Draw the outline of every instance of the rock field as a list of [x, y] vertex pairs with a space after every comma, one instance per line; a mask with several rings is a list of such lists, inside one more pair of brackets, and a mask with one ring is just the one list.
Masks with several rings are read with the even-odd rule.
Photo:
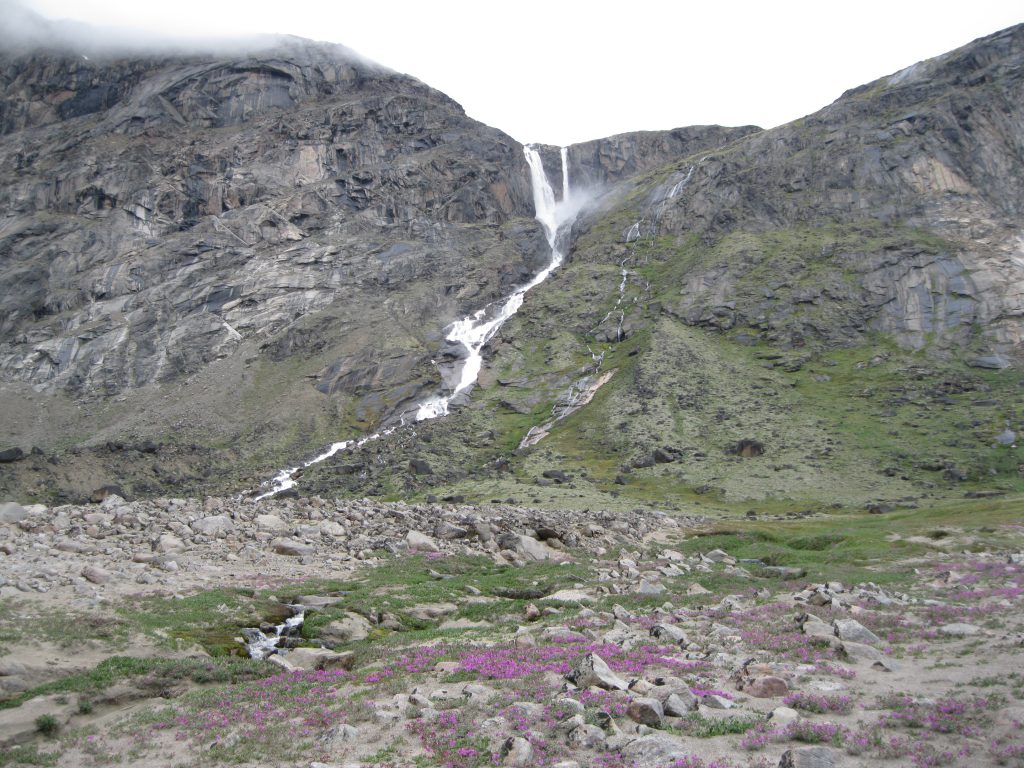
[[[736, 558], [693, 537], [707, 521], [648, 512], [610, 514], [307, 499], [245, 503], [226, 499], [125, 501], [113, 495], [98, 505], [54, 507], [0, 506], [2, 574], [0, 628], [0, 747], [7, 764], [124, 765], [241, 764], [323, 766], [688, 766], [873, 766], [1022, 765], [1024, 706], [1024, 637], [1019, 608], [1024, 588], [1024, 557], [1019, 546], [1006, 551], [963, 551], [955, 538], [912, 560], [886, 566], [906, 579], [856, 583], [810, 580], [800, 568]], [[306, 606], [306, 626], [285, 650], [260, 661], [242, 660], [241, 628], [222, 647], [148, 624], [135, 612], [151, 604], [167, 615], [205, 594], [231, 589]], [[113, 665], [123, 672], [80, 686], [59, 683]], [[245, 670], [225, 683], [212, 675], [227, 664]], [[268, 631], [276, 618], [252, 621]]]

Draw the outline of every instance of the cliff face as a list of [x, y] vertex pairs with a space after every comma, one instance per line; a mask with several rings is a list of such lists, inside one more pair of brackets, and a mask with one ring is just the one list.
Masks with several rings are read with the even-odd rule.
[[[298, 42], [254, 56], [223, 60], [193, 58], [98, 61], [35, 55], [4, 62], [0, 174], [5, 221], [0, 243], [5, 262], [0, 368], [7, 379], [84, 394], [110, 393], [184, 376], [248, 343], [259, 350], [301, 318], [333, 304], [357, 307], [358, 317], [379, 316], [382, 293], [411, 291], [406, 312], [411, 325], [437, 329], [464, 307], [465, 293], [498, 294], [533, 268], [530, 193], [519, 146], [505, 135], [468, 120], [455, 102], [411, 79], [358, 62], [343, 49]], [[502, 238], [501, 227], [523, 218], [522, 232]], [[473, 260], [472, 253], [489, 252], [493, 258]]]
[[741, 138], [724, 151], [692, 151], [687, 159], [668, 165], [642, 187], [645, 196], [620, 209], [617, 223], [628, 226], [628, 216], [639, 224], [640, 243], [654, 259], [695, 258], [666, 308], [687, 322], [725, 330], [742, 327], [767, 340], [797, 346], [816, 340], [846, 344], [860, 342], [869, 331], [887, 333], [909, 348], [936, 346], [1013, 359], [1024, 341], [1024, 245], [1020, 225], [1024, 196], [1024, 27], [1017, 27], [851, 91], [822, 111], [781, 127]]

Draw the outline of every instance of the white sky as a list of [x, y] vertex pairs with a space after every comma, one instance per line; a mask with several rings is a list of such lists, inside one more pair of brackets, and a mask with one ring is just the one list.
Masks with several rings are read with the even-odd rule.
[[1018, 0], [890, 0], [742, 1], [736, 0], [629, 0], [577, 2], [566, 0], [477, 0], [465, 3], [454, 0], [148, 0], [23, 0], [43, 17], [81, 20], [94, 25], [141, 29], [168, 35], [208, 36], [284, 33], [343, 44], [388, 67], [414, 75], [462, 104], [470, 116], [503, 130], [519, 140], [563, 145], [628, 131], [705, 124], [774, 126], [801, 117], [835, 100], [843, 91], [1024, 20], [1024, 9]]

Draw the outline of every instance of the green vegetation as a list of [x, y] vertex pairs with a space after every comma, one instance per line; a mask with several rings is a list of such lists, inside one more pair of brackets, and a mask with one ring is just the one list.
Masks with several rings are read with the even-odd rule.
[[44, 736], [51, 737], [55, 735], [58, 731], [60, 726], [56, 718], [53, 715], [45, 714], [36, 718], [35, 722], [36, 730]]
[[259, 679], [274, 673], [275, 669], [247, 658], [203, 658], [169, 659], [111, 656], [90, 670], [70, 675], [55, 681], [38, 686], [9, 699], [0, 701], [0, 709], [14, 708], [37, 696], [60, 693], [76, 693], [80, 695], [79, 712], [86, 715], [92, 708], [91, 697], [96, 697], [113, 685], [131, 680], [152, 695], [158, 695], [166, 689], [188, 681], [198, 684], [231, 683]]

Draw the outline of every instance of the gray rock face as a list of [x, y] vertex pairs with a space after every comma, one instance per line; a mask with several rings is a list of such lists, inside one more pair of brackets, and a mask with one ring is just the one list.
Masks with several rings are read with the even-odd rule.
[[787, 750], [782, 756], [779, 763], [779, 768], [833, 768], [839, 764], [837, 753], [833, 748], [818, 746], [810, 746], [808, 747], [800, 747]]
[[[1024, 54], [1024, 27], [1018, 26], [854, 90], [821, 111], [786, 126], [736, 137], [726, 150], [710, 149], [677, 155], [676, 170], [663, 182], [645, 186], [647, 202], [636, 215], [640, 238], [701, 238], [701, 260], [682, 280], [677, 298], [663, 309], [685, 322], [723, 331], [746, 325], [770, 342], [798, 345], [812, 339], [842, 344], [860, 341], [871, 331], [888, 333], [906, 347], [966, 348], [977, 328], [992, 351], [971, 364], [996, 368], [1008, 366], [1024, 336], [1024, 310], [1018, 223], [1024, 198], [1024, 160], [1015, 144], [1024, 96], [1020, 62]], [[591, 165], [626, 168], [629, 163], [609, 158]]]
[[[217, 366], [232, 379], [204, 392], [207, 403], [235, 403], [240, 387], [261, 390], [256, 364], [291, 370], [291, 389], [314, 401], [332, 396], [361, 401], [362, 417], [374, 422], [437, 381], [429, 362], [445, 324], [505, 294], [544, 266], [548, 252], [534, 214], [528, 171], [519, 143], [466, 117], [459, 104], [412, 78], [366, 62], [343, 47], [284, 38], [271, 48], [232, 55], [123, 57], [38, 53], [0, 55], [0, 202], [7, 218], [0, 239], [0, 383], [0, 408], [31, 385], [52, 397], [110, 395], [173, 382]], [[210, 426], [210, 412], [195, 400], [179, 404], [176, 416], [149, 409], [150, 432], [170, 433], [184, 410], [192, 427]], [[243, 415], [225, 407], [220, 415], [236, 428], [248, 427]]]
[[881, 641], [879, 637], [854, 619], [838, 619], [833, 622], [835, 633], [842, 641], [851, 641], [858, 643], [874, 646], [880, 645]]
[[628, 683], [612, 671], [604, 660], [597, 653], [587, 653], [573, 664], [572, 668], [566, 676], [568, 680], [579, 688], [586, 688], [594, 686], [610, 690], [627, 690]]

